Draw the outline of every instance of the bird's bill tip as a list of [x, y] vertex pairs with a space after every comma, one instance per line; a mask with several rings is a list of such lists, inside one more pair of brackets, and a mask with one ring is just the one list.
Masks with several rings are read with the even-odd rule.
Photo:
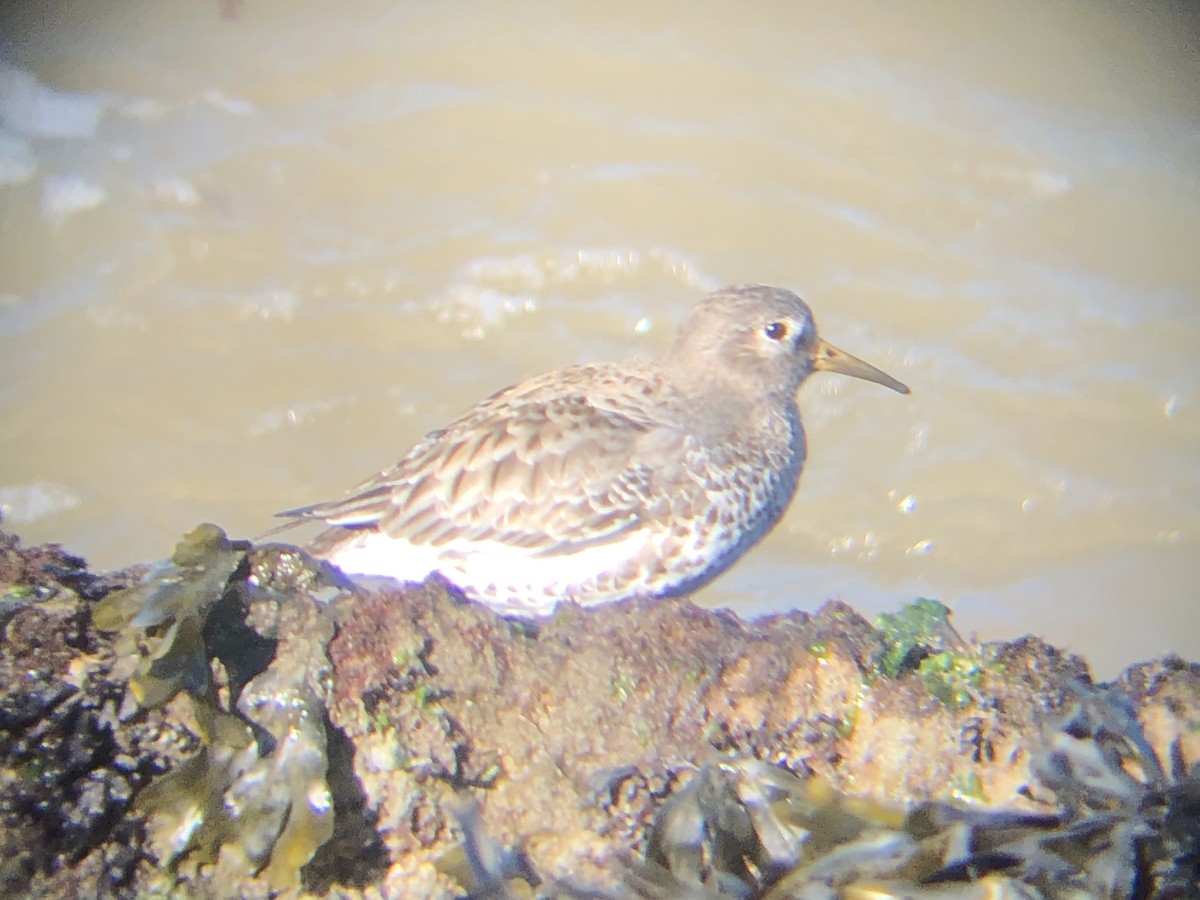
[[889, 388], [901, 394], [909, 394], [910, 390], [908, 386], [872, 365], [822, 340], [818, 340], [814, 361], [814, 370], [834, 372], [873, 382]]

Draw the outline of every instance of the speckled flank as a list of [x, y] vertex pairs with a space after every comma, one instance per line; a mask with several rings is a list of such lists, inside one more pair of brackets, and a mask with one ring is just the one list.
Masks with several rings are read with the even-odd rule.
[[717, 576], [773, 528], [794, 495], [805, 457], [804, 433], [795, 399], [796, 390], [816, 368], [838, 370], [907, 391], [898, 382], [820, 341], [809, 309], [796, 295], [781, 289], [753, 286], [721, 290], [702, 301], [683, 325], [672, 349], [660, 361], [583, 365], [547, 373], [494, 394], [443, 429], [431, 433], [394, 466], [359, 486], [348, 498], [281, 513], [296, 520], [321, 519], [329, 525], [312, 543], [312, 549], [350, 572], [418, 581], [438, 571], [473, 598], [508, 612], [545, 613], [564, 598], [586, 605], [633, 596], [663, 597], [691, 591]]

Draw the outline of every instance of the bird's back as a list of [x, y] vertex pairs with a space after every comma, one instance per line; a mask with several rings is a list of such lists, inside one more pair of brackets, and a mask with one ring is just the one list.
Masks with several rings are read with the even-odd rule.
[[513, 612], [546, 612], [561, 598], [590, 604], [636, 594], [660, 596], [692, 589], [715, 576], [772, 526], [791, 498], [804, 455], [798, 415], [778, 417], [749, 443], [739, 434], [717, 442], [688, 424], [701, 416], [696, 400], [667, 379], [653, 362], [577, 366], [548, 373], [493, 395], [444, 428], [429, 435], [393, 467], [360, 486], [346, 499], [290, 511], [282, 515], [324, 520], [330, 525], [314, 541], [311, 548], [348, 571], [418, 580], [437, 570], [472, 597]]

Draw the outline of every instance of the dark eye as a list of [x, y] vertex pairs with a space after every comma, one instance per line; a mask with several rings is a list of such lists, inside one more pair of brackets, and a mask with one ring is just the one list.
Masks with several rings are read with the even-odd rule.
[[764, 334], [769, 338], [776, 341], [782, 341], [787, 337], [789, 329], [786, 323], [781, 321], [774, 321], [765, 326], [764, 330]]

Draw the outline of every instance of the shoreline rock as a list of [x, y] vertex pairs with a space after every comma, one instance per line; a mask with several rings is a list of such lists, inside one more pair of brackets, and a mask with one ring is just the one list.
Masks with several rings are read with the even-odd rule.
[[583, 896], [827, 896], [883, 884], [881, 896], [984, 896], [966, 892], [1003, 883], [1010, 896], [1072, 896], [1102, 884], [1108, 896], [1175, 896], [1200, 873], [1200, 665], [1171, 657], [1132, 666], [1110, 685], [1093, 684], [1085, 661], [1030, 637], [978, 647], [959, 638], [940, 604], [920, 600], [872, 625], [843, 603], [751, 621], [682, 601], [628, 601], [585, 609], [564, 603], [553, 617], [532, 621], [501, 617], [440, 583], [365, 590], [293, 547], [230, 541], [216, 526], [200, 526], [181, 541], [169, 562], [103, 575], [53, 545], [24, 549], [0, 531], [0, 887], [11, 894], [68, 895]]

